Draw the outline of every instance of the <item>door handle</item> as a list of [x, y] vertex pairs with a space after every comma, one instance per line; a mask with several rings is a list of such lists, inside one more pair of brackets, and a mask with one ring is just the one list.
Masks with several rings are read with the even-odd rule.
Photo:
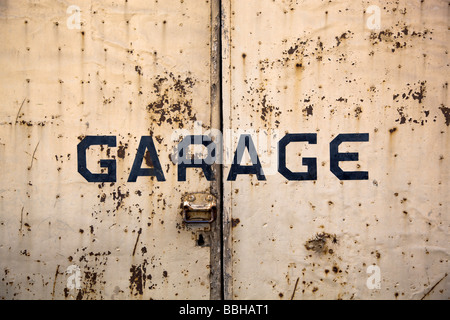
[[216, 219], [217, 211], [217, 200], [215, 196], [211, 194], [207, 193], [191, 193], [183, 196], [182, 201], [182, 206], [183, 211], [182, 213], [184, 223], [212, 223]]

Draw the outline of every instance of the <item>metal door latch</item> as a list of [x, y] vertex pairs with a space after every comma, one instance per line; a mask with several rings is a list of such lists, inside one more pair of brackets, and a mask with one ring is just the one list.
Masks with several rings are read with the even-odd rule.
[[182, 201], [182, 206], [183, 212], [182, 214], [184, 223], [210, 223], [214, 221], [216, 217], [217, 209], [217, 201], [216, 197], [208, 193], [191, 193], [183, 196]]

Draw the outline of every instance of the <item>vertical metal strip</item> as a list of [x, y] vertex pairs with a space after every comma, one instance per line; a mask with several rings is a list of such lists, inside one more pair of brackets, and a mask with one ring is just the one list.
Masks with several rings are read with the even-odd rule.
[[[221, 0], [221, 17], [222, 21], [221, 36], [222, 46], [221, 50], [222, 54], [221, 60], [222, 64], [222, 108], [223, 120], [222, 131], [232, 128], [231, 119], [231, 61], [231, 18], [231, 0]], [[231, 226], [232, 182], [223, 183], [223, 189], [222, 204], [223, 248], [223, 258], [222, 262], [223, 266], [223, 298], [226, 300], [232, 300], [232, 247]], [[222, 166], [222, 174], [225, 178], [225, 172], [230, 170], [225, 162]], [[224, 146], [228, 144], [225, 141]]]
[[[211, 193], [217, 196], [218, 202], [218, 211], [216, 220], [211, 224], [210, 267], [210, 300], [216, 300], [223, 299], [222, 274], [222, 197], [222, 175], [221, 164], [215, 163], [213, 168], [215, 179], [211, 184]], [[221, 103], [221, 22], [220, 18], [221, 10], [220, 8], [221, 4], [221, 0], [211, 0], [211, 64], [211, 78], [210, 91], [211, 113], [211, 128], [222, 130]]]

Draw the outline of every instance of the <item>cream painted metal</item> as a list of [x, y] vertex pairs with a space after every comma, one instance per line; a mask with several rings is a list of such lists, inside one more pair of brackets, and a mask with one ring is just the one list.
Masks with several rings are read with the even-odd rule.
[[[1, 75], [0, 140], [0, 299], [219, 299], [287, 299], [448, 299], [449, 164], [448, 49], [448, 1], [358, 1], [232, 0], [96, 1], [0, 0]], [[188, 169], [186, 182], [178, 181], [177, 166], [169, 159], [181, 131], [194, 133], [199, 129], [223, 129], [227, 160], [231, 160], [241, 133], [252, 134], [267, 181], [258, 181], [256, 175], [237, 175], [236, 181], [227, 181], [231, 163], [213, 165], [216, 181], [208, 182], [200, 169]], [[87, 151], [87, 167], [94, 173], [107, 172], [98, 162], [103, 158], [117, 161], [116, 183], [90, 183], [78, 173], [77, 145], [87, 136], [116, 136], [117, 147], [93, 146]], [[278, 172], [278, 141], [288, 133], [317, 134], [317, 144], [291, 142], [286, 149], [286, 166], [293, 172], [305, 171], [301, 158], [317, 158], [317, 180], [292, 182]], [[330, 171], [330, 142], [340, 134], [367, 133], [370, 141], [342, 143], [339, 152], [359, 152], [359, 161], [339, 163], [342, 170], [368, 172], [369, 180], [341, 181]], [[180, 204], [186, 193], [206, 193], [217, 195], [217, 219], [209, 226], [184, 224]], [[139, 176], [136, 182], [127, 182], [142, 136], [152, 136], [166, 182]], [[147, 152], [141, 167], [154, 165]], [[224, 102], [220, 111], [220, 86]], [[221, 4], [222, 31], [218, 21]]]
[[[292, 143], [287, 146], [287, 167], [294, 172], [306, 171], [300, 160], [304, 157], [317, 158], [318, 176], [315, 181], [289, 181], [262, 160], [267, 180], [258, 182], [256, 175], [238, 175], [236, 181], [226, 181], [224, 187], [225, 298], [234, 299], [448, 299], [449, 207], [450, 155], [448, 89], [448, 1], [301, 1], [275, 0], [243, 1], [227, 0], [223, 2], [223, 72], [224, 130], [252, 129], [258, 132], [279, 130], [278, 139], [267, 138], [273, 148], [286, 133], [317, 133], [317, 144]], [[339, 163], [343, 171], [369, 171], [369, 180], [341, 181], [330, 171], [330, 142], [341, 133], [369, 133], [369, 142], [342, 143], [339, 152], [359, 152], [359, 161]], [[262, 155], [266, 141], [254, 139]], [[227, 176], [230, 166], [226, 165], [223, 172]], [[377, 7], [381, 24], [377, 26]]]
[[[217, 126], [219, 111], [217, 104], [217, 80], [212, 68], [217, 68], [211, 41], [214, 37], [210, 1], [165, 0], [161, 1], [38, 1], [0, 1], [1, 77], [0, 139], [1, 175], [0, 198], [0, 261], [1, 268], [0, 297], [4, 299], [206, 299], [220, 297], [220, 286], [212, 272], [215, 267], [210, 260], [209, 233], [204, 227], [183, 226], [180, 206], [182, 195], [189, 192], [216, 192], [217, 187], [205, 180], [199, 169], [188, 169], [188, 183], [177, 181], [177, 168], [169, 159], [174, 144], [170, 137], [175, 129], [192, 130], [195, 121], [200, 121], [205, 128]], [[77, 144], [88, 135], [116, 136], [118, 147], [94, 146], [87, 151], [88, 167], [92, 172], [100, 173], [99, 159], [115, 159], [117, 166], [117, 183], [88, 183], [77, 171]], [[139, 177], [134, 184], [127, 181], [141, 136], [153, 136], [166, 181], [162, 183], [151, 177]]]

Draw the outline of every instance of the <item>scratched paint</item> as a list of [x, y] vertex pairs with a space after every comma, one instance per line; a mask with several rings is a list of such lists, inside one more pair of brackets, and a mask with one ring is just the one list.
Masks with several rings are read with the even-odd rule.
[[[289, 144], [286, 157], [291, 171], [302, 172], [307, 168], [301, 164], [301, 157], [317, 158], [318, 176], [315, 181], [288, 181], [279, 174], [266, 175], [267, 181], [258, 181], [256, 176], [243, 175], [224, 185], [225, 283], [225, 297], [232, 299], [449, 299], [448, 257], [450, 148], [448, 110], [448, 2], [439, 0], [411, 1], [305, 1], [283, 0], [239, 1], [223, 1], [223, 74], [224, 128], [242, 128], [250, 125], [255, 130], [279, 129], [283, 133], [317, 133], [317, 144]], [[369, 133], [369, 142], [341, 145], [342, 152], [359, 152], [359, 161], [340, 163], [344, 170], [369, 171], [369, 181], [340, 181], [330, 171], [329, 143], [339, 133]], [[380, 29], [369, 29], [366, 22], [374, 14], [365, 11], [371, 4], [379, 7], [381, 20]], [[367, 284], [372, 264], [380, 268], [380, 287], [370, 289]]]
[[[197, 229], [183, 225], [179, 207], [183, 193], [209, 191], [211, 186], [196, 169], [188, 172], [189, 184], [177, 183], [176, 168], [169, 160], [172, 130], [181, 128], [192, 129], [194, 119], [209, 127], [213, 118], [210, 98], [211, 70], [211, 2], [167, 0], [163, 1], [31, 1], [0, 1], [1, 77], [0, 139], [1, 175], [0, 198], [0, 299], [210, 299], [210, 247], [197, 245]], [[117, 164], [117, 183], [88, 183], [77, 171], [77, 144], [87, 135], [111, 135], [117, 137], [117, 147], [93, 146], [87, 153], [89, 170], [100, 173], [99, 159], [115, 159]], [[139, 177], [136, 183], [128, 184], [127, 180], [141, 136], [152, 135], [162, 162], [166, 180], [163, 184], [150, 177]], [[67, 21], [75, 11], [66, 12], [70, 3], [80, 8], [80, 28], [67, 28]], [[74, 281], [78, 276], [82, 284], [78, 288], [68, 289], [68, 280]], [[144, 167], [150, 164], [145, 157]]]

